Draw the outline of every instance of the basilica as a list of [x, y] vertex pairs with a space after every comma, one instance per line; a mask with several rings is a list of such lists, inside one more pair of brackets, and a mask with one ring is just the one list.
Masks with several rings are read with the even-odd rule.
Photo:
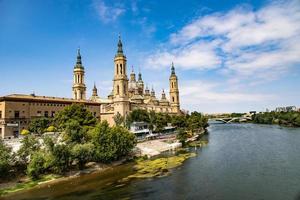
[[[170, 92], [169, 96], [170, 101], [168, 100], [164, 91], [162, 91], [161, 97], [157, 97], [153, 88], [150, 91], [148, 87], [146, 87], [143, 81], [141, 72], [139, 72], [137, 80], [133, 68], [130, 74], [129, 81], [127, 74], [127, 59], [123, 51], [123, 47], [121, 39], [119, 37], [117, 53], [114, 58], [114, 74], [112, 91], [106, 99], [102, 99], [98, 97], [96, 88], [94, 85], [93, 94], [90, 100], [98, 102], [101, 104], [101, 119], [105, 119], [113, 124], [112, 117], [118, 113], [124, 116], [134, 109], [140, 108], [141, 109], [145, 109], [149, 111], [172, 113], [176, 114], [180, 112], [179, 94], [178, 83], [178, 79], [175, 73], [175, 69], [173, 63], [171, 69], [171, 74], [169, 79], [170, 87]], [[77, 59], [77, 63], [74, 69], [74, 74], [73, 97], [75, 99], [81, 100], [85, 98], [85, 86], [83, 81], [84, 79], [84, 69], [82, 66], [80, 52], [78, 52]]]
[[94, 116], [100, 120], [107, 120], [111, 126], [114, 124], [114, 116], [119, 113], [121, 116], [125, 116], [134, 109], [143, 109], [149, 111], [168, 113], [173, 115], [181, 113], [180, 106], [178, 80], [173, 62], [171, 66], [171, 71], [169, 79], [169, 99], [163, 90], [158, 97], [153, 88], [150, 90], [144, 83], [141, 72], [139, 72], [137, 78], [133, 68], [128, 79], [127, 72], [127, 59], [124, 53], [121, 38], [119, 37], [116, 54], [114, 58], [114, 74], [111, 93], [105, 99], [98, 96], [99, 95], [95, 84], [92, 91], [92, 95], [89, 99], [87, 96], [85, 81], [85, 69], [81, 58], [80, 49], [78, 49], [76, 63], [73, 70], [73, 86], [72, 88], [73, 98], [65, 98], [44, 96], [40, 96], [33, 94], [28, 95], [24, 94], [13, 94], [0, 97], [0, 136], [3, 138], [17, 137], [22, 129], [27, 129], [31, 119], [38, 117], [52, 117], [66, 106], [76, 103], [82, 103], [92, 112]]

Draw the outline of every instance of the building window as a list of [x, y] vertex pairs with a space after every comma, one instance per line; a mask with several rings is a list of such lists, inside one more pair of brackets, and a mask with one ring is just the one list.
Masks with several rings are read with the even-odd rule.
[[118, 64], [116, 65], [117, 67], [117, 74], [118, 76], [119, 72]]
[[94, 112], [94, 117], [96, 117], [96, 114], [98, 113]]
[[119, 85], [117, 85], [117, 95], [119, 95]]
[[20, 118], [20, 112], [18, 111], [14, 111], [14, 118]]
[[176, 101], [175, 100], [174, 96], [173, 98], [172, 96], [172, 102]]
[[2, 136], [2, 128], [0, 128], [0, 135], [2, 138], [1, 134]]
[[37, 111], [37, 116], [41, 116], [42, 111], [41, 113], [41, 111]]
[[0, 111], [0, 120], [2, 117], [2, 111]]
[[54, 117], [55, 115], [55, 111], [52, 111], [51, 113], [51, 117]]
[[120, 74], [122, 74], [123, 73], [122, 64], [120, 64]]
[[47, 111], [45, 111], [44, 115], [45, 117], [49, 117], [49, 112]]

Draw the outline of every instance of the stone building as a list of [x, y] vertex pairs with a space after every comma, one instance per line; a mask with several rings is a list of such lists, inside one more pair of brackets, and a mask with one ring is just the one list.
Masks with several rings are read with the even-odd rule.
[[180, 106], [178, 77], [175, 72], [174, 64], [171, 65], [171, 74], [169, 78], [169, 93], [170, 101], [163, 90], [160, 98], [156, 96], [154, 89], [149, 90], [148, 86], [145, 87], [141, 72], [138, 73], [137, 79], [134, 71], [132, 67], [129, 80], [127, 76], [127, 59], [123, 51], [123, 45], [119, 36], [117, 52], [114, 58], [114, 72], [112, 92], [106, 98], [102, 98], [98, 95], [98, 91], [95, 84], [92, 91], [92, 96], [88, 99], [86, 98], [85, 69], [83, 65], [79, 48], [78, 50], [76, 63], [73, 70], [73, 98], [64, 98], [30, 95], [14, 94], [0, 97], [0, 134], [2, 138], [8, 138], [18, 136], [22, 129], [27, 129], [31, 119], [38, 117], [54, 117], [55, 113], [59, 112], [66, 106], [76, 103], [82, 103], [100, 120], [107, 120], [111, 126], [114, 124], [113, 116], [119, 113], [124, 117], [131, 111], [135, 109], [144, 109], [148, 111], [152, 111], [173, 114], [181, 114]]

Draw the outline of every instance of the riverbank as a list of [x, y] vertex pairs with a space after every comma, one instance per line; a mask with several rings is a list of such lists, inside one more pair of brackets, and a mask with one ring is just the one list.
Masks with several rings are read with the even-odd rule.
[[30, 189], [36, 186], [47, 184], [54, 184], [58, 182], [70, 180], [79, 177], [80, 175], [94, 173], [104, 171], [111, 168], [121, 165], [129, 161], [126, 160], [128, 159], [121, 159], [123, 160], [116, 161], [109, 164], [95, 163], [93, 162], [87, 163], [86, 168], [83, 170], [72, 170], [63, 175], [53, 174], [48, 174], [41, 177], [40, 179], [36, 180], [32, 180], [27, 177], [28, 176], [19, 177], [15, 179], [8, 182], [2, 183], [0, 185], [0, 196], [3, 196], [12, 193], [28, 189]]
[[[145, 178], [161, 176], [168, 174], [170, 169], [174, 168], [180, 165], [187, 159], [196, 155], [193, 153], [191, 154], [185, 151], [176, 154], [176, 149], [180, 148], [183, 146], [176, 140], [176, 136], [171, 138], [153, 140], [142, 142], [137, 144], [137, 150], [134, 155], [138, 158], [134, 160], [135, 164], [136, 173], [127, 179], [134, 178]], [[44, 175], [40, 179], [36, 180], [30, 180], [27, 176], [19, 177], [15, 179], [5, 183], [0, 184], [0, 196], [6, 195], [24, 190], [33, 188], [37, 186], [41, 186], [47, 184], [54, 184], [59, 182], [71, 180], [85, 174], [97, 173], [102, 172], [106, 170], [132, 161], [132, 158], [123, 159], [110, 164], [106, 164], [91, 162], [86, 164], [86, 168], [83, 170], [72, 170], [63, 175], [51, 174]], [[200, 147], [206, 145], [208, 141], [199, 141], [200, 138], [205, 135], [205, 131], [201, 131], [201, 132], [193, 137], [188, 139], [187, 147]], [[166, 158], [160, 158], [159, 156], [165, 152], [169, 152], [169, 151], [173, 152], [173, 156]], [[156, 159], [149, 159], [154, 157]], [[146, 155], [147, 159], [144, 159]]]

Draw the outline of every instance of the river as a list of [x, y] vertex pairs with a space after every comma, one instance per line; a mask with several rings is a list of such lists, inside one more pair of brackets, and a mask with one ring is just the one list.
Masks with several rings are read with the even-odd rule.
[[4, 199], [23, 200], [41, 200], [45, 199], [66, 200], [70, 199], [75, 200], [100, 200], [133, 199], [156, 200], [154, 199], [175, 200], [187, 199], [196, 200], [279, 200], [300, 200], [300, 129], [294, 128], [286, 128], [270, 125], [244, 124], [219, 124], [211, 123], [207, 138], [209, 142], [207, 146], [191, 151], [197, 151], [198, 155], [185, 161], [182, 166], [172, 171], [170, 176], [159, 178], [133, 180], [125, 183], [118, 181], [133, 173], [132, 164], [123, 165], [100, 173], [85, 175], [79, 178], [74, 179], [17, 193], [7, 197]]

